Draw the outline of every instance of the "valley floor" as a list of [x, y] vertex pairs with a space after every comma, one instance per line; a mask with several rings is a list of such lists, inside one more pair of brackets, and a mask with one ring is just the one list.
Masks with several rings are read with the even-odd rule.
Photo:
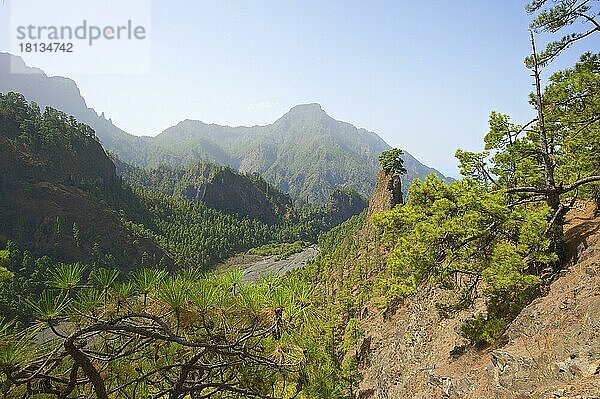
[[281, 276], [293, 270], [304, 267], [309, 262], [315, 259], [319, 253], [318, 247], [313, 245], [298, 253], [292, 254], [284, 259], [278, 259], [277, 255], [266, 256], [243, 254], [237, 255], [217, 266], [217, 270], [226, 270], [234, 268], [241, 268], [244, 272], [241, 280], [248, 282], [255, 282], [261, 277], [272, 275]]

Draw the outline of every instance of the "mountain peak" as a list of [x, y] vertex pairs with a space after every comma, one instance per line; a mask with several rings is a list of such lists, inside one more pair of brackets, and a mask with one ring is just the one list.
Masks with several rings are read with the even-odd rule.
[[305, 104], [299, 104], [291, 108], [290, 112], [293, 111], [317, 111], [324, 112], [321, 105], [318, 103], [307, 103]]
[[310, 122], [320, 121], [329, 117], [322, 108], [320, 104], [316, 103], [309, 103], [307, 104], [300, 104], [293, 107], [285, 114], [276, 121], [275, 124], [286, 123], [298, 123], [299, 121]]
[[297, 114], [306, 115], [326, 115], [325, 111], [322, 108], [320, 104], [316, 103], [308, 103], [306, 104], [300, 104], [293, 107], [288, 111], [287, 115], [299, 115]]

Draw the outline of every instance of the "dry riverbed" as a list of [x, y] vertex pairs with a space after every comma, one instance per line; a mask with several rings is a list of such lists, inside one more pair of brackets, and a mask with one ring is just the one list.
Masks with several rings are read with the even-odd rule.
[[319, 253], [318, 247], [314, 245], [305, 249], [301, 252], [293, 254], [284, 259], [278, 259], [277, 255], [266, 256], [243, 254], [239, 254], [229, 259], [218, 266], [216, 270], [228, 270], [234, 268], [241, 268], [244, 272], [242, 280], [248, 282], [255, 282], [261, 277], [271, 275], [281, 276], [293, 270], [303, 267], [309, 262], [316, 258]]

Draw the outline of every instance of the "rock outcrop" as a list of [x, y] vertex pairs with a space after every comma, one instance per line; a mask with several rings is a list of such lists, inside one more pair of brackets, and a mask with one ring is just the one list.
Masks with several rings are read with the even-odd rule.
[[378, 213], [392, 209], [395, 206], [403, 203], [403, 197], [401, 181], [398, 175], [391, 175], [386, 173], [382, 170], [380, 170], [377, 176], [376, 185], [370, 198], [368, 212], [369, 217], [376, 213]]
[[260, 220], [268, 224], [273, 224], [281, 221], [284, 216], [291, 213], [293, 206], [290, 197], [284, 194], [261, 179], [252, 179], [248, 176], [242, 175], [229, 168], [217, 167], [211, 164], [197, 164], [184, 175], [182, 181], [187, 182], [182, 189], [182, 195], [185, 199], [203, 203], [209, 207], [227, 213], [232, 213], [246, 216]]
[[365, 232], [369, 235], [372, 231], [372, 227], [371, 219], [372, 215], [378, 213], [390, 210], [395, 206], [403, 203], [403, 196], [401, 180], [398, 175], [391, 175], [386, 173], [381, 169], [378, 174], [375, 187], [369, 201], [367, 216], [367, 223], [365, 227]]

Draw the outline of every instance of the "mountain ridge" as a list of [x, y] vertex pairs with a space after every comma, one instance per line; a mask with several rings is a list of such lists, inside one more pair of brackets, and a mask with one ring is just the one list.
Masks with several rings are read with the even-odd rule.
[[265, 181], [258, 175], [244, 175], [238, 173], [228, 166], [223, 166], [207, 163], [198, 163], [186, 168], [174, 168], [162, 166], [158, 169], [143, 169], [126, 164], [116, 157], [111, 157], [116, 167], [116, 173], [129, 183], [150, 190], [159, 191], [176, 198], [203, 204], [220, 212], [238, 214], [259, 220], [267, 224], [274, 224], [280, 222], [294, 211], [290, 197]]
[[[188, 118], [166, 129], [155, 137], [154, 143], [164, 150], [163, 154], [178, 154], [175, 158], [157, 160], [155, 166], [165, 163], [190, 163], [203, 151], [215, 146], [219, 150], [200, 155], [214, 162], [227, 164], [244, 172], [257, 172], [286, 192], [307, 202], [323, 202], [330, 190], [342, 187], [353, 187], [364, 195], [371, 194], [379, 165], [377, 155], [391, 147], [375, 133], [364, 128], [358, 128], [347, 122], [337, 120], [326, 113], [318, 103], [308, 103], [295, 106], [271, 124], [251, 127], [243, 126], [234, 127], [208, 123]], [[423, 179], [428, 173], [434, 173], [445, 180], [451, 180], [435, 169], [422, 164], [408, 152], [403, 156], [408, 174], [401, 179], [405, 188], [416, 178]], [[316, 170], [311, 170], [311, 165], [322, 162], [322, 158], [329, 161]], [[354, 169], [355, 173], [344, 171], [343, 168]], [[326, 179], [321, 176], [329, 174]], [[288, 167], [296, 164], [295, 168]]]
[[319, 234], [362, 210], [367, 205], [357, 193], [349, 191], [333, 191], [327, 207], [295, 211], [290, 197], [269, 184], [257, 174], [241, 174], [226, 166], [199, 164], [187, 169], [164, 167], [160, 170], [139, 169], [110, 158], [97, 140], [93, 129], [60, 111], [48, 107], [43, 113], [36, 104], [28, 103], [23, 95], [16, 93], [0, 94], [0, 229], [0, 247], [10, 242], [38, 257], [47, 255], [59, 262], [81, 262], [130, 270], [138, 266], [175, 267], [193, 266], [207, 269], [231, 255], [261, 245], [302, 240], [314, 242]]
[[[317, 103], [298, 104], [271, 124], [250, 126], [227, 126], [190, 119], [185, 119], [153, 136], [134, 136], [117, 127], [112, 121], [88, 106], [75, 82], [69, 78], [49, 76], [39, 69], [26, 66], [21, 58], [0, 52], [0, 92], [19, 92], [42, 107], [51, 106], [77, 118], [81, 122], [91, 126], [105, 149], [116, 154], [121, 159], [136, 166], [154, 168], [164, 164], [176, 166], [187, 166], [199, 161], [212, 162], [233, 167], [241, 172], [258, 173], [294, 198], [297, 203], [324, 204], [330, 192], [338, 188], [351, 187], [366, 196], [371, 194], [379, 167], [378, 155], [391, 147], [376, 133], [333, 118]], [[451, 181], [438, 171], [421, 163], [409, 153], [405, 153], [404, 158], [407, 173], [402, 179], [403, 187], [408, 187], [415, 178], [422, 179], [430, 172]], [[9, 66], [16, 61], [30, 74], [11, 74]]]

